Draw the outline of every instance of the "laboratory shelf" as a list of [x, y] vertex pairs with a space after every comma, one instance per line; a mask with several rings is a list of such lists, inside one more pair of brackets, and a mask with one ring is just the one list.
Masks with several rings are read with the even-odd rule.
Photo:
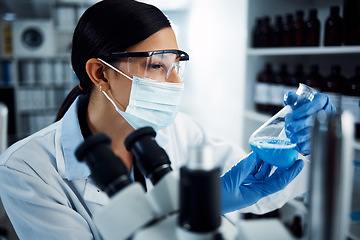
[[17, 61], [36, 60], [40, 60], [44, 61], [48, 60], [66, 60], [70, 59], [71, 55], [71, 53], [56, 53], [58, 54], [54, 54], [54, 56], [8, 56], [0, 55], [0, 60], [3, 61], [7, 61], [5, 60], [12, 61]]
[[360, 46], [346, 46], [330, 47], [326, 47], [320, 46], [322, 47], [298, 47], [276, 48], [251, 48], [247, 49], [247, 54], [250, 56], [277, 56], [298, 55], [310, 55], [343, 54], [360, 54]]

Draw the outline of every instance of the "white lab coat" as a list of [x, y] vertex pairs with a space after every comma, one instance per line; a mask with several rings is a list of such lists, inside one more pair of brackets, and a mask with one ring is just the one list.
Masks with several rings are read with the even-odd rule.
[[[109, 198], [94, 185], [89, 176], [90, 172], [85, 164], [77, 162], [74, 153], [77, 146], [83, 141], [77, 117], [77, 99], [66, 113], [63, 119], [36, 133], [31, 136], [16, 143], [0, 156], [0, 196], [11, 221], [20, 239], [77, 239], [101, 239], [99, 234], [90, 216], [83, 205], [66, 181], [71, 180], [85, 202], [92, 214], [108, 202]], [[195, 146], [203, 143], [212, 144], [214, 155], [214, 160], [222, 169], [223, 174], [233, 165], [246, 155], [239, 147], [227, 141], [208, 136], [198, 122], [180, 112], [171, 126], [158, 132], [156, 139], [160, 146], [164, 148], [169, 156], [174, 170], [178, 169], [188, 161], [188, 146]], [[296, 179], [283, 190], [262, 199], [252, 206], [241, 210], [245, 212], [264, 213], [279, 208], [290, 199], [306, 192], [306, 175], [303, 170]]]

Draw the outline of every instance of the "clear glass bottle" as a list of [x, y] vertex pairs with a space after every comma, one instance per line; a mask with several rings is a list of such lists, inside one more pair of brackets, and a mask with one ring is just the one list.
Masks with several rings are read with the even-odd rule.
[[296, 143], [292, 143], [286, 136], [284, 127], [285, 125], [285, 116], [293, 110], [305, 103], [313, 100], [316, 90], [313, 89], [304, 84], [299, 84], [296, 94], [298, 95], [298, 99], [292, 106], [288, 105], [286, 106], [271, 118], [252, 134], [249, 139], [249, 144], [252, 150], [259, 155], [262, 160], [274, 166], [285, 168], [290, 167], [294, 163], [297, 158], [298, 154], [296, 150]]

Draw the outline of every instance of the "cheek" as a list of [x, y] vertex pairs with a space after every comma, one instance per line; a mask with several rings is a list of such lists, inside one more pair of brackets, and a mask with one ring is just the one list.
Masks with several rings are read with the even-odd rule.
[[118, 78], [111, 87], [113, 91], [112, 94], [121, 105], [121, 106], [125, 108], [127, 106], [128, 106], [131, 88], [132, 81], [128, 79], [124, 78]]

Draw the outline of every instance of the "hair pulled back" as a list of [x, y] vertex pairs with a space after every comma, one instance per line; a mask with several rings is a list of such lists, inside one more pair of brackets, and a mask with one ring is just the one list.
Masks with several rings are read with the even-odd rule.
[[157, 8], [151, 5], [131, 0], [103, 0], [88, 8], [80, 18], [73, 34], [71, 60], [72, 66], [75, 73], [79, 80], [81, 87], [77, 86], [72, 89], [65, 99], [57, 114], [55, 121], [60, 120], [78, 95], [83, 94], [91, 94], [92, 83], [87, 74], [85, 66], [87, 61], [92, 58], [100, 58], [110, 53], [124, 51], [128, 48], [144, 40], [153, 34], [164, 28], [170, 27], [170, 23], [166, 16]]

